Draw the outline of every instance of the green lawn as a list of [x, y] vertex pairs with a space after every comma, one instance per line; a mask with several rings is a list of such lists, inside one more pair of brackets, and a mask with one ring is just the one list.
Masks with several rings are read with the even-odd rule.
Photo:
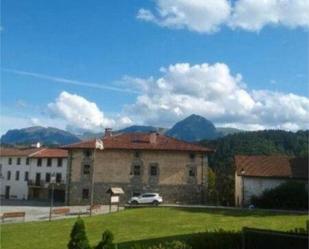
[[[114, 233], [116, 242], [120, 243], [118, 248], [127, 247], [135, 241], [161, 238], [186, 236], [193, 233], [222, 228], [228, 230], [240, 230], [243, 226], [281, 230], [288, 230], [297, 227], [305, 227], [305, 222], [308, 218], [307, 215], [273, 214], [275, 213], [256, 211], [247, 211], [243, 212], [237, 211], [196, 209], [156, 208], [140, 208], [136, 209], [131, 209], [111, 214], [83, 218], [86, 224], [87, 232], [90, 241], [93, 246], [100, 238], [103, 230], [108, 228]], [[65, 219], [65, 220], [23, 223], [17, 224], [5, 224], [1, 226], [1, 249], [60, 249], [65, 248], [69, 238], [70, 231], [75, 219]]]

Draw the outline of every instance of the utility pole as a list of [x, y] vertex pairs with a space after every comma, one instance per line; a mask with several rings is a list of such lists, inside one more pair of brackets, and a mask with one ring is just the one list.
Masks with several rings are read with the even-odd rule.
[[51, 182], [50, 183], [51, 187], [51, 191], [50, 206], [49, 217], [49, 221], [51, 221], [52, 217], [52, 211], [54, 203], [54, 186], [56, 178], [55, 174], [54, 172], [51, 176], [51, 180], [50, 178]]
[[92, 166], [92, 172], [91, 187], [90, 203], [90, 210], [89, 208], [90, 212], [89, 211], [91, 217], [92, 213], [93, 202], [94, 196], [94, 183], [95, 167], [95, 158], [96, 150], [96, 146], [95, 146], [93, 155]]

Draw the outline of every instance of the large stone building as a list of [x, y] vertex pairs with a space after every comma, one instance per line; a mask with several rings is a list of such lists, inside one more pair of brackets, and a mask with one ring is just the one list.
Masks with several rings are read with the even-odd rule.
[[68, 179], [66, 199], [68, 205], [78, 204], [101, 203], [109, 203], [109, 196], [106, 192], [109, 187], [121, 187], [125, 193], [121, 198], [121, 202], [125, 202], [131, 197], [146, 192], [157, 192], [161, 194], [165, 202], [200, 203], [205, 201], [205, 194], [207, 183], [207, 176], [208, 154], [212, 152], [211, 150], [197, 145], [184, 142], [156, 133], [133, 133], [116, 135], [112, 135], [111, 131], [107, 130], [103, 139], [86, 141], [66, 146], [64, 148], [68, 149], [69, 154], [68, 169]]
[[55, 200], [60, 201], [64, 201], [65, 191], [65, 186], [67, 167], [67, 151], [62, 149], [38, 148], [27, 148], [23, 149], [9, 148], [0, 148], [0, 167], [1, 177], [0, 181], [1, 185], [1, 198], [8, 199], [21, 199], [28, 200], [26, 199], [46, 200], [49, 198], [50, 186], [50, 182], [52, 174], [55, 174], [56, 181], [55, 186]]
[[235, 204], [238, 206], [245, 206], [250, 204], [250, 200], [253, 195], [259, 196], [264, 190], [274, 188], [283, 183], [289, 181], [300, 181], [308, 184], [308, 158], [293, 158], [281, 155], [267, 156], [239, 156], [235, 156], [235, 164], [236, 168], [235, 175]]

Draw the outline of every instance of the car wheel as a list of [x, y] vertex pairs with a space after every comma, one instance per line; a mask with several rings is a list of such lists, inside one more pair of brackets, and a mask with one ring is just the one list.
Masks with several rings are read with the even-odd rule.
[[133, 205], [137, 205], [139, 203], [135, 200], [134, 200], [130, 203]]
[[155, 200], [151, 203], [155, 206], [158, 206], [159, 204], [160, 203], [156, 200]]

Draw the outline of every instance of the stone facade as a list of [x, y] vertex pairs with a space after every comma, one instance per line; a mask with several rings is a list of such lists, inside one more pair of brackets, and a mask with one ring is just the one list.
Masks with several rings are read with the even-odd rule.
[[120, 199], [122, 203], [127, 202], [131, 196], [147, 192], [158, 192], [163, 198], [165, 203], [201, 203], [205, 201], [205, 197], [207, 181], [207, 168], [208, 162], [206, 153], [196, 153], [185, 151], [172, 151], [130, 150], [112, 149], [108, 150], [78, 149], [71, 149], [69, 153], [68, 170], [67, 175], [68, 179], [66, 199], [68, 205], [86, 204], [90, 203], [91, 196], [93, 193], [93, 203], [101, 203], [105, 204], [109, 203], [109, 195], [105, 193], [109, 187], [122, 187], [125, 193]]

